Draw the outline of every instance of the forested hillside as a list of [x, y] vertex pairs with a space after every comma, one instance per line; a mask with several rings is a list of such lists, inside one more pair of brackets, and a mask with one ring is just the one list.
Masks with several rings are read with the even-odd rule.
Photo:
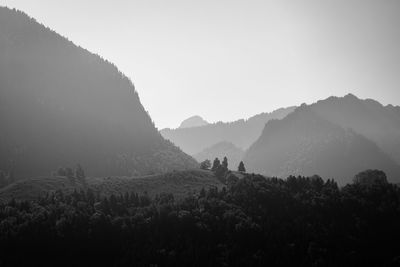
[[341, 186], [348, 183], [355, 174], [365, 169], [372, 168], [380, 169], [386, 172], [390, 181], [395, 182], [400, 182], [400, 167], [389, 155], [384, 152], [373, 142], [350, 128], [344, 128], [322, 117], [314, 111], [313, 107], [304, 104], [282, 120], [273, 120], [268, 122], [259, 139], [246, 152], [244, 161], [248, 171], [264, 174], [270, 176], [286, 177], [290, 175], [321, 175], [324, 179], [335, 178]]
[[136, 175], [154, 173], [197, 167], [195, 160], [185, 154], [171, 143], [163, 139], [155, 127], [151, 119], [141, 104], [132, 82], [111, 63], [74, 44], [21, 12], [0, 7], [0, 170], [18, 178], [42, 175], [48, 175], [60, 166], [82, 164], [90, 175], [102, 176], [111, 175]]
[[319, 177], [290, 177], [285, 180], [269, 179], [255, 175], [249, 175], [221, 190], [214, 189], [206, 190], [178, 201], [171, 194], [160, 194], [152, 198], [145, 194], [130, 193], [113, 195], [103, 198], [91, 190], [66, 194], [60, 191], [42, 197], [33, 202], [12, 201], [0, 206], [0, 265], [5, 266], [55, 266], [110, 266], [398, 266], [400, 262], [400, 253], [398, 249], [400, 216], [400, 188], [381, 179], [366, 183], [359, 180], [340, 189], [333, 180], [324, 181]]
[[384, 106], [378, 102], [372, 99], [362, 100], [351, 94], [341, 97], [331, 97], [325, 100], [319, 101], [311, 106], [312, 110], [318, 114], [319, 116], [345, 128], [351, 128], [357, 133], [362, 135], [374, 142], [386, 153], [394, 159], [400, 165], [400, 107], [391, 105]]

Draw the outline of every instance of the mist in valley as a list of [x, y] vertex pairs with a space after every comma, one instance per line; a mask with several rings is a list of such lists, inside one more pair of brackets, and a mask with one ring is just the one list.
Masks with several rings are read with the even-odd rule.
[[139, 1], [110, 3], [89, 1], [81, 4], [19, 1], [1, 1], [0, 19], [0, 266], [364, 266], [398, 266], [400, 262], [398, 247], [400, 240], [400, 136], [399, 52], [400, 36], [398, 31], [400, 6], [396, 1], [253, 1], [188, 3], [181, 1], [143, 3]]

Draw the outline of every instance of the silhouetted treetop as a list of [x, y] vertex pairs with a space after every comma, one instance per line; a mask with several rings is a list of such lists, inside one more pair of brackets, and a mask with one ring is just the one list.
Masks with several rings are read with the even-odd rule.
[[387, 184], [387, 180], [386, 175], [383, 171], [377, 170], [368, 170], [361, 172], [356, 175], [355, 176], [353, 180], [354, 183], [359, 184], [366, 185], [383, 184]]

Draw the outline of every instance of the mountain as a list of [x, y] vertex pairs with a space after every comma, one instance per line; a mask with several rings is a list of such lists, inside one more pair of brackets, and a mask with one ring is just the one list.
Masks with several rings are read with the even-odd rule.
[[197, 166], [195, 160], [181, 151], [170, 142], [163, 139], [157, 130], [148, 114], [141, 104], [132, 82], [117, 69], [114, 65], [98, 56], [74, 44], [21, 12], [0, 7], [0, 16], [0, 169], [9, 172], [13, 172], [16, 177], [29, 177], [49, 174], [60, 166], [73, 166], [77, 163], [81, 164], [89, 175], [103, 176], [108, 175], [135, 175], [170, 171], [176, 169], [185, 169]]
[[199, 162], [201, 162], [208, 159], [212, 162], [217, 156], [221, 160], [226, 156], [228, 159], [228, 167], [233, 170], [237, 170], [239, 164], [242, 159], [244, 152], [243, 150], [237, 147], [233, 144], [229, 142], [224, 141], [216, 144], [206, 149], [201, 152], [192, 156]]
[[249, 148], [244, 157], [244, 161], [248, 171], [261, 173], [270, 176], [286, 177], [290, 175], [300, 175], [309, 176], [317, 174], [326, 179], [333, 178], [341, 185], [349, 183], [354, 175], [366, 169], [379, 169], [385, 171], [390, 181], [400, 181], [400, 167], [390, 156], [385, 153], [373, 142], [350, 128], [344, 128], [322, 117], [314, 111], [313, 106], [303, 105], [281, 120], [272, 120], [267, 123], [259, 139]]
[[117, 195], [134, 192], [141, 194], [147, 193], [152, 197], [158, 194], [165, 193], [172, 193], [175, 198], [182, 198], [192, 193], [197, 193], [203, 188], [207, 189], [212, 188], [222, 188], [224, 185], [215, 176], [211, 171], [199, 170], [186, 170], [133, 178], [129, 177], [86, 177], [86, 185], [81, 184], [79, 181], [73, 182], [66, 177], [58, 176], [46, 176], [23, 179], [5, 187], [0, 190], [0, 203], [6, 203], [12, 199], [21, 200], [35, 200], [41, 195], [59, 190], [65, 193], [90, 189], [95, 192], [97, 192], [102, 196]]
[[201, 117], [199, 116], [193, 116], [185, 120], [180, 124], [179, 128], [188, 128], [204, 126], [209, 124], [208, 122]]
[[217, 143], [224, 141], [230, 142], [242, 149], [247, 149], [259, 136], [266, 123], [271, 119], [281, 119], [294, 110], [294, 107], [289, 107], [287, 108], [282, 108], [269, 113], [262, 113], [245, 120], [243, 119], [227, 123], [219, 122], [200, 127], [190, 128], [164, 129], [160, 131], [164, 138], [168, 139], [183, 150], [186, 153], [193, 155], [199, 153], [205, 149], [210, 147]]
[[400, 165], [400, 107], [389, 105], [385, 106], [374, 100], [370, 99], [362, 100], [351, 94], [341, 97], [331, 97], [327, 99], [319, 101], [311, 106], [312, 110], [318, 114], [319, 116], [345, 128], [350, 128], [374, 142], [385, 152], [391, 156]]

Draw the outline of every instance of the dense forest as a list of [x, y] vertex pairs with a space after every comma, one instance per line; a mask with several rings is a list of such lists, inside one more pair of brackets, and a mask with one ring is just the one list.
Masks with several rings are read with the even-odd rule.
[[222, 190], [214, 189], [202, 190], [197, 194], [192, 194], [181, 200], [175, 200], [173, 194], [160, 194], [152, 198], [146, 194], [128, 193], [103, 197], [97, 191], [89, 190], [66, 194], [61, 191], [49, 193], [31, 202], [13, 200], [0, 207], [0, 265], [5, 266], [79, 266], [99, 265], [116, 266], [124, 265], [145, 266], [287, 266], [398, 266], [400, 259], [398, 244], [400, 237], [400, 187], [387, 183], [383, 172], [371, 171], [356, 176], [353, 183], [340, 189], [334, 180], [323, 181], [321, 177], [289, 177], [285, 180], [248, 174], [242, 179], [230, 179]]

